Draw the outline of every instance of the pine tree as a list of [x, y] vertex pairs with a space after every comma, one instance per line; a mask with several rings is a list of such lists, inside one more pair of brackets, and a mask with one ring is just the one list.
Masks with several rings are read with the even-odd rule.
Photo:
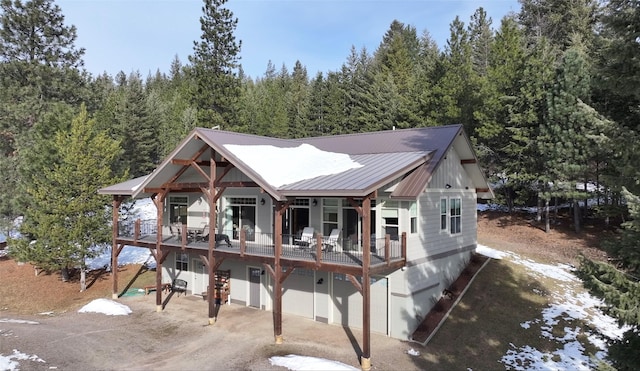
[[[30, 242], [26, 239], [17, 240], [12, 252], [18, 260], [33, 262], [38, 267], [49, 270], [61, 269], [64, 278], [70, 269], [79, 267], [83, 275], [86, 268], [85, 260], [100, 253], [98, 247], [111, 239], [110, 215], [108, 211], [109, 197], [97, 194], [97, 189], [127, 178], [114, 176], [111, 167], [120, 152], [119, 143], [113, 140], [104, 132], [96, 131], [95, 121], [90, 119], [83, 104], [79, 113], [73, 120], [69, 128], [58, 130], [52, 143], [52, 162], [50, 167], [44, 168], [40, 174], [34, 174], [30, 180], [29, 194], [33, 199], [32, 207], [26, 212], [24, 222], [21, 227], [21, 233], [34, 239]], [[81, 277], [81, 290], [87, 289], [84, 281]]]
[[26, 200], [20, 194], [24, 192], [20, 168], [29, 164], [24, 164], [21, 155], [30, 151], [33, 147], [29, 133], [42, 117], [47, 112], [60, 102], [77, 105], [87, 94], [85, 77], [79, 71], [85, 49], [75, 47], [76, 27], [65, 25], [61, 9], [50, 0], [33, 0], [24, 2], [19, 0], [0, 0], [0, 87], [0, 162], [0, 170], [2, 174], [2, 181], [0, 187], [0, 216], [12, 218], [22, 213], [29, 204], [20, 204], [18, 200]]
[[201, 29], [202, 33], [200, 42], [194, 42], [194, 54], [188, 58], [192, 65], [192, 73], [196, 82], [193, 98], [194, 105], [198, 110], [198, 119], [199, 125], [210, 127], [219, 125], [229, 130], [237, 121], [237, 104], [240, 94], [240, 81], [237, 75], [240, 57], [241, 41], [236, 43], [234, 32], [238, 21], [230, 10], [224, 7], [226, 0], [204, 0], [203, 14], [200, 18]]
[[573, 200], [574, 220], [574, 227], [577, 233], [581, 228], [581, 217], [579, 213], [578, 200], [584, 196], [576, 187], [576, 183], [588, 180], [588, 164], [590, 156], [590, 148], [594, 147], [594, 143], [589, 139], [592, 125], [582, 103], [588, 101], [590, 94], [590, 76], [588, 63], [582, 48], [578, 45], [567, 50], [559, 67], [554, 84], [547, 97], [548, 117], [544, 120], [538, 140], [540, 151], [545, 159], [545, 171], [553, 185], [550, 193], [546, 198], [559, 196]]
[[288, 114], [289, 127], [288, 138], [298, 138], [307, 136], [305, 125], [305, 121], [309, 110], [309, 82], [306, 67], [303, 66], [300, 61], [296, 61], [291, 77], [290, 89], [288, 99], [288, 105], [289, 107]]
[[623, 193], [627, 203], [631, 219], [623, 224], [619, 234], [614, 238], [606, 242], [605, 247], [614, 262], [618, 262], [616, 267], [606, 263], [592, 261], [582, 256], [578, 275], [583, 281], [586, 288], [605, 302], [604, 311], [618, 319], [620, 323], [631, 327], [621, 339], [612, 340], [609, 346], [609, 359], [617, 370], [635, 370], [640, 369], [640, 316], [640, 197], [632, 194], [625, 189]]

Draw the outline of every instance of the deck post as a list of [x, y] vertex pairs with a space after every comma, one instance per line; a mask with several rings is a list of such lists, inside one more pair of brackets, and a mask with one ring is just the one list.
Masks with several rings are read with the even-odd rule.
[[215, 152], [211, 151], [210, 156], [209, 192], [206, 193], [209, 210], [209, 221], [208, 225], [209, 229], [208, 258], [209, 263], [207, 268], [208, 274], [208, 288], [207, 292], [208, 306], [208, 321], [209, 325], [213, 325], [217, 319], [215, 312], [215, 276], [214, 267], [216, 266], [214, 252], [216, 240], [215, 236], [216, 230], [216, 224], [217, 216], [216, 212], [217, 192], [215, 185], [217, 168], [215, 160]]
[[123, 200], [123, 196], [118, 195], [114, 195], [112, 203], [112, 240], [111, 263], [112, 289], [112, 299], [118, 299], [118, 282], [117, 273], [119, 249], [117, 242], [119, 231], [119, 208]]
[[274, 335], [276, 344], [283, 344], [282, 327], [282, 270], [280, 260], [282, 252], [282, 215], [285, 209], [286, 209], [283, 202], [276, 202], [275, 214], [274, 237], [275, 246], [274, 257], [274, 303]]
[[362, 286], [363, 308], [363, 342], [361, 360], [361, 370], [368, 371], [371, 369], [370, 354], [370, 308], [371, 303], [370, 292], [370, 278], [369, 271], [370, 267], [371, 241], [370, 215], [371, 209], [371, 194], [363, 198], [362, 206], [363, 254], [362, 252], [363, 260]]
[[162, 264], [163, 260], [162, 247], [162, 234], [163, 212], [163, 206], [167, 191], [158, 194], [152, 199], [157, 209], [157, 224], [156, 255], [156, 312], [161, 312], [163, 308], [162, 305]]

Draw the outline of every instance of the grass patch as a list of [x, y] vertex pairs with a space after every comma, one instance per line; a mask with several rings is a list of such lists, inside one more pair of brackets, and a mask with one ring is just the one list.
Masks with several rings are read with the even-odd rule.
[[544, 340], [540, 338], [540, 333], [523, 328], [520, 324], [539, 316], [548, 303], [543, 285], [528, 274], [525, 267], [503, 260], [492, 260], [478, 275], [470, 288], [438, 332], [421, 352], [421, 356], [416, 359], [416, 365], [422, 369], [488, 369], [505, 368], [498, 362], [510, 348], [510, 343], [521, 344], [528, 344], [535, 347], [539, 345], [544, 349]]
[[[20, 314], [35, 314], [47, 312], [57, 313], [76, 310], [92, 300], [99, 298], [111, 298], [112, 288], [112, 278], [111, 273], [103, 270], [96, 270], [87, 273], [86, 281], [88, 288], [85, 292], [80, 292], [79, 275], [74, 275], [70, 281], [63, 282], [59, 272], [50, 273], [42, 272], [36, 275], [34, 267], [29, 264], [18, 264], [13, 259], [0, 259], [0, 278], [3, 283], [0, 287], [0, 313], [3, 311]], [[124, 291], [125, 287], [138, 288], [155, 283], [155, 271], [151, 271], [138, 265], [126, 265], [119, 268], [118, 276], [119, 290]]]

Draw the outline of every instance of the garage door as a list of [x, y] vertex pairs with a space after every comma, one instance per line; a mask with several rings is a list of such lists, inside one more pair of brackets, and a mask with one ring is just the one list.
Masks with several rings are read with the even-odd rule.
[[[362, 296], [344, 274], [333, 274], [333, 294], [332, 298], [333, 304], [333, 321], [334, 323], [355, 328], [362, 328]], [[371, 331], [386, 334], [388, 333], [388, 326], [387, 322], [388, 316], [388, 279], [385, 277], [371, 277]]]
[[314, 315], [314, 273], [312, 270], [300, 269], [296, 269], [283, 283], [283, 289], [282, 308], [283, 312], [297, 315], [313, 319]]

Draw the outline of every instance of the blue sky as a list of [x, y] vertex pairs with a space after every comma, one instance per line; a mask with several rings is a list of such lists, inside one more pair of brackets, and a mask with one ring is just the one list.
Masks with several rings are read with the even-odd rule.
[[[239, 20], [235, 33], [236, 40], [242, 40], [241, 60], [245, 73], [254, 78], [263, 76], [269, 60], [279, 69], [284, 63], [290, 72], [298, 59], [307, 69], [310, 78], [318, 72], [337, 71], [346, 60], [352, 46], [359, 50], [364, 46], [371, 54], [375, 51], [393, 20], [414, 26], [420, 35], [426, 29], [442, 49], [449, 35], [449, 25], [457, 15], [466, 25], [476, 9], [482, 6], [492, 19], [494, 28], [498, 28], [502, 17], [512, 11], [516, 13], [520, 9], [518, 0], [273, 0], [230, 0], [225, 4]], [[106, 72], [113, 76], [121, 70], [127, 74], [138, 69], [143, 77], [158, 70], [167, 73], [176, 54], [185, 65], [188, 61], [188, 56], [193, 53], [193, 42], [200, 39], [201, 0], [56, 0], [64, 15], [66, 25], [76, 25], [78, 35], [76, 46], [85, 48], [85, 68], [94, 75]]]

